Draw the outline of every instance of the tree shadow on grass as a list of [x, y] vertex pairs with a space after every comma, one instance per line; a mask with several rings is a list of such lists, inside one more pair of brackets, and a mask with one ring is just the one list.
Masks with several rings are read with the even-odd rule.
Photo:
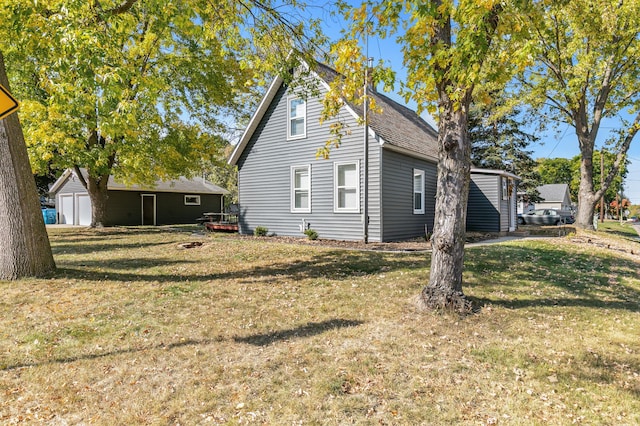
[[268, 333], [257, 334], [244, 337], [234, 337], [234, 341], [238, 343], [246, 343], [257, 346], [266, 346], [281, 341], [289, 340], [293, 338], [302, 338], [320, 334], [332, 329], [360, 326], [364, 322], [357, 320], [335, 319], [321, 322], [311, 322], [301, 326], [289, 329], [275, 331]]
[[[254, 266], [249, 259], [237, 269], [227, 270], [227, 260], [216, 261], [213, 257], [204, 273], [187, 268], [179, 273], [168, 271], [164, 273], [155, 271], [150, 274], [128, 272], [134, 269], [142, 269], [150, 267], [172, 266], [174, 262], [164, 260], [150, 261], [146, 266], [144, 260], [119, 263], [113, 260], [93, 261], [61, 262], [55, 275], [91, 281], [102, 281], [107, 280], [129, 282], [133, 281], [166, 283], [185, 281], [222, 281], [226, 287], [232, 282], [239, 284], [267, 285], [285, 281], [298, 281], [307, 279], [342, 280], [401, 269], [418, 268], [425, 267], [426, 262], [423, 257], [407, 254], [400, 255], [385, 253], [337, 251], [316, 252], [311, 258], [303, 260], [294, 260], [274, 257], [274, 262], [263, 266]], [[197, 268], [201, 260], [182, 260], [174, 264], [183, 263]]]
[[166, 242], [158, 243], [142, 243], [138, 242], [124, 243], [115, 243], [112, 241], [105, 241], [104, 243], [84, 244], [70, 242], [61, 244], [60, 243], [52, 244], [52, 252], [54, 256], [66, 254], [86, 254], [109, 251], [120, 250], [132, 250], [158, 246], [166, 244]]
[[167, 344], [161, 343], [156, 345], [144, 347], [136, 347], [116, 349], [111, 351], [86, 354], [82, 354], [75, 356], [61, 357], [38, 362], [11, 364], [0, 365], [0, 371], [9, 371], [29, 367], [36, 367], [55, 364], [66, 364], [86, 360], [94, 360], [114, 356], [138, 353], [150, 350], [164, 349], [164, 350], [190, 346], [203, 346], [223, 342], [225, 339], [221, 337], [214, 339], [204, 339], [200, 340], [194, 339], [187, 339], [172, 343]]
[[[640, 259], [625, 258], [613, 255], [605, 250], [594, 250], [587, 253], [574, 253], [550, 244], [538, 244], [524, 247], [506, 244], [500, 244], [487, 249], [467, 252], [465, 264], [466, 273], [471, 275], [474, 281], [467, 286], [467, 296], [476, 306], [497, 305], [515, 309], [542, 306], [559, 306], [620, 309], [636, 312], [640, 310], [640, 284], [634, 286], [634, 279], [637, 283], [640, 267]], [[489, 295], [500, 294], [495, 298]]]
[[[0, 371], [9, 371], [27, 367], [35, 367], [56, 364], [66, 364], [86, 360], [94, 360], [112, 356], [129, 354], [160, 349], [165, 350], [189, 346], [205, 346], [228, 341], [224, 336], [212, 339], [187, 339], [167, 344], [161, 343], [151, 346], [116, 349], [104, 352], [56, 358], [39, 362], [8, 364], [0, 364]], [[348, 327], [354, 327], [363, 324], [361, 320], [333, 319], [325, 321], [303, 325], [295, 328], [244, 337], [234, 337], [233, 342], [238, 343], [246, 343], [258, 346], [264, 346], [294, 338], [303, 338], [321, 334], [329, 330]]]
[[196, 261], [186, 260], [180, 260], [161, 258], [126, 258], [124, 259], [113, 259], [97, 260], [81, 259], [69, 261], [65, 261], [63, 267], [59, 268], [60, 272], [67, 276], [72, 275], [76, 275], [84, 273], [80, 272], [82, 267], [90, 268], [86, 272], [94, 269], [100, 269], [102, 273], [106, 272], [116, 271], [116, 274], [121, 274], [117, 271], [138, 270], [144, 270], [149, 268], [178, 266], [185, 266], [198, 263]]

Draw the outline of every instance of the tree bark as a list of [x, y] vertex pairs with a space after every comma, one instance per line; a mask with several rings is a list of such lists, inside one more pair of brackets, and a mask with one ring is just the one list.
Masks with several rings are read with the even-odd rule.
[[83, 186], [87, 189], [91, 203], [92, 208], [91, 215], [91, 222], [90, 227], [96, 227], [100, 228], [106, 226], [106, 220], [108, 197], [108, 184], [109, 174], [97, 177], [93, 177], [90, 170], [87, 170], [87, 175], [85, 178], [79, 166], [75, 166], [75, 172]]
[[598, 200], [595, 195], [593, 183], [593, 161], [592, 163], [593, 149], [581, 148], [581, 155], [580, 168], [581, 176], [578, 194], [578, 209], [577, 209], [575, 225], [577, 228], [590, 230], [594, 230], [593, 218], [595, 207]]
[[[42, 276], [55, 270], [55, 265], [39, 202], [35, 183], [28, 157], [21, 126], [17, 114], [13, 113], [0, 121], [0, 279], [16, 279], [24, 277]], [[0, 83], [8, 89], [9, 84], [6, 74], [2, 53], [0, 51]]]
[[597, 201], [594, 193], [593, 176], [593, 157], [594, 143], [592, 138], [587, 131], [587, 125], [576, 119], [576, 132], [578, 139], [581, 153], [580, 166], [580, 184], [578, 194], [578, 210], [576, 216], [575, 226], [582, 229], [594, 230], [593, 216], [595, 205]]
[[468, 108], [460, 107], [455, 109], [450, 101], [446, 111], [441, 109], [438, 139], [439, 145], [438, 184], [436, 197], [434, 230], [432, 238], [432, 255], [429, 282], [421, 294], [421, 302], [429, 309], [452, 309], [459, 312], [468, 312], [471, 308], [471, 304], [464, 296], [462, 289], [462, 280], [466, 226], [466, 214], [469, 188], [471, 163], [470, 156], [470, 144], [467, 133]]
[[107, 186], [109, 175], [106, 175], [96, 179], [96, 178], [89, 177], [88, 182], [88, 191], [92, 205], [92, 216], [91, 227], [104, 227], [106, 224], [106, 220], [108, 196]]

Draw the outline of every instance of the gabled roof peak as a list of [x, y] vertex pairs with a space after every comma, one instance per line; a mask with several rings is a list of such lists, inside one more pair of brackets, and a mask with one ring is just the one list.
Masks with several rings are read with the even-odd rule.
[[[382, 111], [380, 114], [373, 113], [369, 115], [369, 126], [382, 140], [383, 146], [393, 149], [395, 148], [409, 154], [427, 158], [437, 163], [438, 156], [437, 131], [432, 127], [414, 111], [402, 105], [383, 94], [373, 90], [370, 94]], [[283, 82], [282, 78], [276, 77], [268, 89], [229, 159], [229, 164], [236, 164]], [[333, 68], [321, 63], [316, 63], [313, 68], [315, 74], [325, 89], [329, 90], [329, 83], [341, 76]], [[363, 116], [362, 106], [349, 103], [345, 103], [349, 110], [355, 114], [355, 118]]]

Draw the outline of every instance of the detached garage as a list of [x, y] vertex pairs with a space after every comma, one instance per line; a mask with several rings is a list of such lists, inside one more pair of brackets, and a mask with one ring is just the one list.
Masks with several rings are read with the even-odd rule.
[[[144, 187], [137, 185], [127, 186], [110, 177], [108, 184], [108, 200], [106, 226], [162, 225], [192, 223], [205, 212], [219, 213], [223, 211], [224, 197], [228, 191], [202, 179], [190, 179], [182, 178], [170, 181], [157, 181], [153, 187]], [[91, 202], [87, 191], [72, 169], [67, 169], [50, 190], [51, 195], [55, 197], [57, 209], [57, 223], [89, 226], [91, 222]]]

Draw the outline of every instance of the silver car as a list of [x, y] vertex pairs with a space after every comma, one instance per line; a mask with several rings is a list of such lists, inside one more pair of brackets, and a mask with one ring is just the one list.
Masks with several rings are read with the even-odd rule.
[[553, 209], [536, 209], [521, 215], [518, 219], [520, 224], [535, 225], [556, 225], [569, 224], [574, 222], [573, 215], [569, 212], [565, 212]]

